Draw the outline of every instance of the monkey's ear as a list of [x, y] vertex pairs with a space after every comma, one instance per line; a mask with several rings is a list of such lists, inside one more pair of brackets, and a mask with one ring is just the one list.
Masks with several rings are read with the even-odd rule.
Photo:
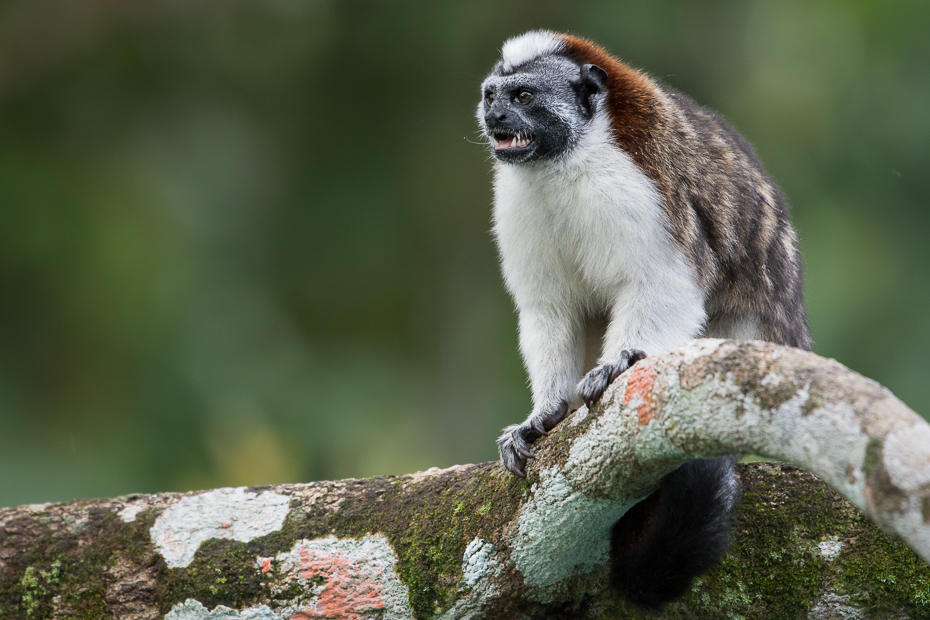
[[586, 64], [581, 67], [581, 79], [579, 87], [579, 96], [580, 102], [587, 115], [590, 116], [594, 114], [594, 97], [606, 89], [607, 81], [607, 73], [595, 64]]

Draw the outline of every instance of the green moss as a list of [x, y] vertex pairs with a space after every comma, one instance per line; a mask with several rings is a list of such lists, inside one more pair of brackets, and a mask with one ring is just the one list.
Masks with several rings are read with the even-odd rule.
[[257, 553], [246, 543], [223, 539], [211, 539], [202, 543], [190, 565], [186, 567], [166, 570], [162, 578], [160, 596], [161, 602], [160, 611], [165, 614], [175, 604], [190, 598], [197, 600], [208, 608], [224, 605], [236, 609], [242, 609], [263, 600], [271, 599], [271, 593], [262, 583], [262, 572], [256, 561]]
[[[838, 531], [839, 526], [834, 509], [834, 493], [822, 485], [806, 491], [801, 497], [793, 497], [790, 508], [778, 500], [784, 496], [782, 484], [802, 488], [792, 474], [806, 475], [791, 469], [785, 471], [779, 466], [759, 463], [751, 467], [764, 475], [756, 477], [744, 496], [738, 518], [735, 539], [729, 552], [715, 569], [694, 585], [684, 603], [700, 618], [806, 617], [810, 601], [819, 596], [825, 578], [830, 570], [827, 562], [820, 557], [817, 543]], [[751, 470], [744, 466], [743, 473]]]
[[48, 600], [57, 589], [53, 587], [60, 585], [61, 560], [55, 560], [49, 566], [49, 570], [39, 570], [37, 576], [35, 567], [29, 565], [24, 572], [20, 580], [22, 608], [27, 617], [33, 617], [43, 604], [47, 604]]
[[510, 520], [528, 489], [526, 481], [509, 476], [499, 475], [495, 464], [486, 464], [460, 472], [454, 472], [405, 486], [405, 479], [369, 481], [362, 492], [345, 497], [338, 512], [327, 520], [326, 527], [337, 536], [360, 537], [373, 532], [381, 532], [386, 536], [398, 555], [397, 572], [408, 589], [415, 618], [428, 618], [451, 605], [458, 597], [462, 574], [461, 565], [466, 546], [481, 531], [494, 531]]
[[841, 593], [851, 595], [854, 602], [873, 615], [888, 613], [904, 608], [911, 618], [930, 619], [930, 568], [912, 551], [899, 541], [886, 535], [869, 523], [864, 523], [859, 533], [839, 557], [839, 574], [836, 582]]
[[70, 617], [96, 620], [113, 617], [115, 601], [107, 599], [107, 588], [115, 575], [139, 575], [151, 579], [153, 604], [164, 614], [175, 604], [191, 596], [209, 606], [225, 604], [231, 607], [245, 606], [269, 594], [260, 587], [261, 573], [255, 562], [256, 554], [240, 542], [211, 540], [203, 544], [191, 566], [181, 569], [169, 569], [151, 541], [149, 533], [158, 511], [143, 511], [133, 523], [124, 523], [113, 510], [91, 509], [79, 535], [62, 535], [58, 527], [60, 520], [52, 518], [42, 520], [39, 531], [30, 532], [30, 546], [13, 562], [7, 563], [13, 570], [0, 578], [0, 617], [19, 618], [51, 618], [59, 609]]
[[[885, 535], [868, 519], [838, 494], [811, 475], [787, 465], [764, 463], [741, 465], [745, 491], [737, 522], [735, 539], [729, 553], [710, 573], [695, 581], [683, 601], [668, 606], [661, 616], [668, 619], [766, 618], [807, 619], [811, 604], [827, 590], [847, 596], [871, 618], [904, 610], [911, 618], [930, 618], [930, 568], [900, 542]], [[820, 554], [818, 543], [837, 537], [843, 547], [832, 561]], [[616, 617], [638, 617], [630, 614]]]
[[[519, 502], [518, 497], [511, 497], [516, 487], [522, 486], [519, 482], [515, 484], [511, 477], [497, 477], [484, 472], [482, 476], [471, 479], [461, 479], [458, 484], [433, 495], [411, 518], [405, 531], [393, 533], [390, 538], [399, 556], [398, 573], [409, 589], [411, 606], [416, 618], [428, 618], [451, 605], [457, 597], [461, 576], [461, 564], [466, 546], [488, 522], [497, 519], [502, 523], [513, 515], [508, 512], [505, 517], [494, 512], [494, 505], [513, 506]], [[449, 518], [449, 495], [458, 495], [465, 509]], [[492, 527], [483, 531], [493, 531]]]
[[882, 445], [882, 440], [878, 438], [871, 438], [867, 444], [864, 458], [862, 468], [865, 475], [868, 476], [881, 461]]
[[39, 605], [39, 600], [45, 597], [47, 592], [35, 575], [34, 567], [27, 567], [20, 581], [22, 592], [21, 598], [22, 602], [22, 607], [26, 615], [30, 617], [34, 615]]
[[30, 545], [16, 558], [8, 562], [9, 571], [0, 580], [0, 617], [20, 618], [38, 618], [51, 617], [57, 609], [65, 610], [74, 618], [98, 619], [112, 617], [106, 598], [107, 578], [117, 556], [125, 562], [148, 562], [151, 557], [151, 543], [147, 535], [152, 520], [126, 524], [109, 510], [90, 507], [78, 532], [60, 530], [60, 523], [78, 523], [70, 514], [59, 518], [38, 519], [29, 534]]
[[291, 549], [297, 540], [322, 538], [332, 533], [327, 521], [328, 513], [324, 507], [317, 505], [311, 505], [306, 507], [292, 509], [284, 521], [280, 529], [249, 542], [247, 547], [254, 552], [256, 556], [271, 557]]
[[805, 617], [809, 601], [817, 596], [822, 579], [823, 568], [817, 561], [809, 537], [811, 533], [803, 529], [767, 519], [768, 531], [748, 535], [742, 524], [749, 520], [745, 514], [741, 518], [740, 537], [720, 564], [702, 580], [695, 583], [685, 600], [689, 608], [696, 611], [699, 618], [771, 617], [772, 606], [777, 606], [784, 616], [776, 613], [775, 617]]

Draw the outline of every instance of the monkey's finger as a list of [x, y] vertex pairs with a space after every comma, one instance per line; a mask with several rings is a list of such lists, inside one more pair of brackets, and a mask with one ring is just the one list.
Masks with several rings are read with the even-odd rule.
[[597, 367], [589, 372], [578, 385], [578, 391], [583, 401], [587, 405], [589, 409], [596, 403], [608, 386], [612, 378], [611, 376], [613, 367], [612, 365], [603, 365]]
[[500, 446], [501, 465], [513, 474], [521, 477], [525, 477], [525, 473], [523, 467], [523, 462], [516, 452], [513, 446], [509, 444]]
[[546, 434], [559, 424], [568, 415], [568, 404], [566, 400], [561, 400], [556, 408], [550, 413], [542, 418], [543, 427], [546, 431]]
[[505, 469], [506, 469], [511, 473], [524, 479], [526, 476], [525, 472], [518, 461], [510, 464], [504, 464]]
[[641, 350], [635, 349], [630, 349], [630, 359], [629, 364], [631, 366], [641, 360], [646, 358], [647, 356], [645, 352]]
[[610, 382], [612, 382], [630, 367], [631, 364], [630, 359], [630, 353], [628, 350], [624, 350], [621, 354], [620, 359], [614, 364], [606, 365], [610, 370]]
[[529, 453], [529, 444], [525, 441], [523, 437], [516, 433], [512, 443], [512, 448], [519, 454], [524, 454]]
[[510, 450], [507, 456], [505, 465], [507, 469], [517, 476], [525, 477], [524, 460], [519, 456], [519, 452], [515, 446], [510, 446]]
[[541, 436], [547, 436], [548, 432], [545, 427], [542, 418], [538, 417], [534, 417], [534, 418], [530, 420], [530, 425], [534, 431], [538, 433], [540, 437]]

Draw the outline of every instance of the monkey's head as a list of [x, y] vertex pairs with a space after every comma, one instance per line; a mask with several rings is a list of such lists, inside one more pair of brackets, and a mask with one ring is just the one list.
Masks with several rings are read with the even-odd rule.
[[502, 162], [516, 164], [545, 159], [556, 159], [570, 153], [605, 98], [608, 74], [596, 64], [582, 62], [570, 55], [563, 36], [543, 31], [534, 31], [509, 40], [503, 46], [502, 57], [482, 85], [482, 99], [477, 112], [479, 123], [490, 142], [494, 156]]

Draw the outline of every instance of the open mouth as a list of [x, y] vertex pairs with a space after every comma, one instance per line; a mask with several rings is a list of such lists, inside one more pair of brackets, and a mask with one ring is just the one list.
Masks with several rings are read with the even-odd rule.
[[514, 133], [495, 131], [491, 136], [495, 150], [502, 151], [500, 150], [520, 149], [529, 146], [533, 140], [533, 136], [527, 133]]

